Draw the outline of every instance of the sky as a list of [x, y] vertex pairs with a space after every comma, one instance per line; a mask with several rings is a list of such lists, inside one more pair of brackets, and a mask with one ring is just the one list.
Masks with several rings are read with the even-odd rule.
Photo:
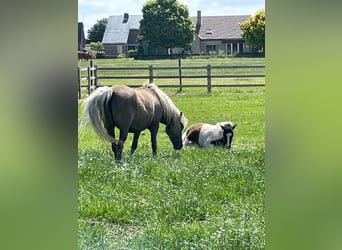
[[[108, 18], [112, 15], [122, 15], [126, 12], [132, 15], [142, 15], [141, 9], [147, 0], [78, 0], [78, 21], [83, 22], [85, 34], [99, 19]], [[257, 11], [265, 8], [265, 0], [178, 0], [179, 2], [184, 4], [188, 7], [190, 16], [197, 16], [197, 10], [201, 10], [202, 16], [239, 15], [253, 15]]]

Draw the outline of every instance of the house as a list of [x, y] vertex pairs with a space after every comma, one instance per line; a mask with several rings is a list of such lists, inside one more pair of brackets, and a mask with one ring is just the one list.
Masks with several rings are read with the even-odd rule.
[[83, 22], [78, 22], [78, 51], [81, 51], [85, 49], [86, 41], [84, 31], [84, 27]]
[[240, 23], [245, 21], [250, 18], [250, 15], [219, 16], [202, 16], [200, 9], [197, 12], [197, 17], [193, 18], [195, 25], [195, 39], [191, 47], [192, 53], [197, 54], [205, 54], [210, 55], [217, 54], [220, 52], [226, 54], [242, 53], [249, 52], [250, 48], [246, 46], [243, 38], [241, 35]]
[[[192, 17], [195, 25], [195, 39], [190, 49], [192, 54], [207, 54], [211, 55], [218, 54], [221, 52], [225, 54], [242, 53], [248, 52], [250, 49], [245, 45], [244, 40], [241, 35], [242, 32], [240, 28], [239, 23], [248, 19], [251, 15], [218, 16], [202, 16], [200, 10], [199, 10], [196, 17]], [[146, 44], [141, 41], [139, 32], [140, 22], [142, 15], [129, 15], [128, 13], [124, 13], [124, 15], [117, 15], [109, 17], [105, 32], [103, 38], [102, 43], [104, 46], [106, 56], [110, 57], [120, 54], [127, 54], [130, 49], [136, 49], [142, 44], [146, 55]], [[181, 53], [182, 49], [173, 49], [173, 53]]]
[[127, 54], [129, 50], [138, 48], [140, 44], [139, 35], [140, 20], [142, 19], [142, 15], [130, 15], [125, 12], [123, 16], [119, 15], [109, 17], [102, 41], [104, 48], [106, 56], [115, 56], [121, 54]]

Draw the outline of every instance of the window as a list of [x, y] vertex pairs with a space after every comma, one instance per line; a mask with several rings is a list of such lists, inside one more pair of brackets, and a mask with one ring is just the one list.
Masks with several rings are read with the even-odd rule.
[[207, 45], [206, 46], [206, 53], [210, 55], [215, 54], [216, 54], [217, 50], [217, 45], [213, 44], [209, 44]]
[[122, 54], [123, 52], [123, 46], [122, 45], [118, 45], [117, 48], [117, 54]]

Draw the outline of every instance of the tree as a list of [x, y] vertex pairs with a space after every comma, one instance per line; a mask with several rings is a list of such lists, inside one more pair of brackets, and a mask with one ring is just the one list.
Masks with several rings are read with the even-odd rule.
[[99, 42], [91, 42], [90, 45], [91, 50], [96, 51], [96, 54], [103, 54], [104, 52], [104, 48], [103, 44], [98, 41]]
[[108, 22], [108, 18], [104, 18], [102, 19], [97, 21], [97, 23], [92, 26], [88, 31], [88, 38], [89, 42], [102, 42], [102, 40], [106, 27], [106, 26]]
[[181, 48], [189, 48], [194, 40], [194, 25], [192, 20], [189, 16], [189, 12], [187, 7], [176, 0], [148, 0], [142, 8], [143, 18], [140, 22], [140, 33], [145, 41], [148, 41], [150, 46], [157, 48], [160, 47], [167, 49], [176, 47]]
[[254, 47], [258, 47], [264, 49], [265, 49], [265, 10], [259, 10], [252, 16], [247, 20], [244, 22], [240, 23], [240, 27], [243, 32], [242, 35], [248, 45], [250, 45]]

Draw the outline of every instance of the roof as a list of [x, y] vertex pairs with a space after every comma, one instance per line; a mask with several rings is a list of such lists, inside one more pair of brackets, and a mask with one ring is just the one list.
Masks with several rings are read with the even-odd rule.
[[131, 29], [129, 32], [129, 37], [128, 35], [127, 43], [128, 45], [133, 44], [138, 44], [139, 42], [139, 38], [140, 32], [139, 30], [135, 30]]
[[[250, 15], [237, 15], [233, 16], [201, 16], [202, 22], [198, 34], [199, 38], [203, 40], [222, 39], [222, 40], [227, 39], [242, 39], [241, 33], [242, 33], [239, 23], [243, 22], [250, 18]], [[195, 25], [197, 20], [197, 16], [193, 18]]]
[[130, 31], [131, 30], [139, 30], [140, 24], [140, 20], [142, 19], [142, 15], [129, 15], [128, 20], [124, 22], [124, 15], [117, 15], [115, 16], [110, 16], [106, 27], [102, 41], [103, 44], [127, 44]]
[[[201, 40], [211, 40], [220, 39], [224, 40], [235, 39], [242, 39], [241, 33], [242, 33], [240, 28], [239, 23], [246, 21], [251, 15], [235, 15], [233, 16], [201, 16], [202, 22], [197, 34]], [[140, 24], [140, 20], [144, 17], [141, 15], [129, 15], [126, 13], [123, 15], [117, 15], [109, 17], [105, 32], [103, 37], [102, 44], [128, 44], [133, 42], [130, 36], [130, 30], [139, 30]], [[195, 25], [197, 21], [197, 17], [192, 17]], [[126, 16], [129, 19], [125, 19]]]

